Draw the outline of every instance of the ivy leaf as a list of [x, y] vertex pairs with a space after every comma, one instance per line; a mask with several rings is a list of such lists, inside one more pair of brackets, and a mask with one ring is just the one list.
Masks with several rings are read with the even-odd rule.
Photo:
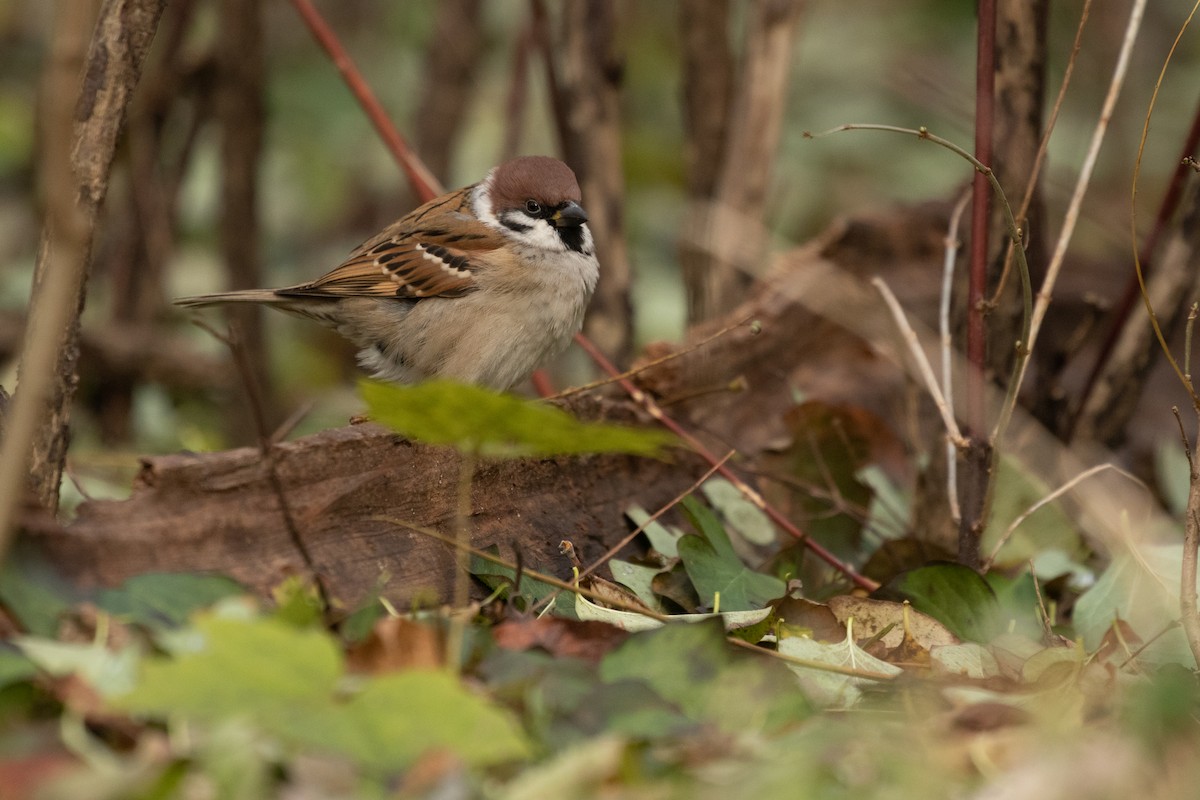
[[711, 605], [719, 593], [720, 610], [739, 611], [760, 608], [784, 594], [787, 585], [776, 577], [752, 571], [738, 557], [727, 534], [712, 512], [691, 498], [686, 498], [683, 504], [683, 509], [701, 534], [683, 536], [677, 543], [679, 556], [702, 602]]
[[460, 450], [493, 457], [521, 457], [610, 453], [621, 453], [662, 458], [664, 449], [676, 440], [664, 431], [598, 423], [584, 423], [556, 407], [477, 387], [446, 381], [431, 381], [409, 387], [362, 380], [360, 391], [374, 420], [415, 441], [453, 446]]
[[901, 573], [872, 596], [878, 599], [901, 601], [908, 600], [917, 610], [938, 620], [960, 639], [985, 643], [998, 633], [998, 622], [1002, 614], [995, 592], [977, 572], [960, 564], [938, 563]]
[[[721, 730], [733, 731], [789, 724], [806, 716], [810, 708], [803, 697], [791, 689], [791, 677], [778, 663], [736, 652], [726, 641], [722, 624], [715, 619], [691, 624], [670, 624], [656, 630], [633, 635], [601, 661], [600, 676], [604, 682], [639, 681], [646, 683], [662, 698], [675, 704], [693, 720], [711, 722]], [[766, 709], [761, 706], [763, 698], [771, 698]]]

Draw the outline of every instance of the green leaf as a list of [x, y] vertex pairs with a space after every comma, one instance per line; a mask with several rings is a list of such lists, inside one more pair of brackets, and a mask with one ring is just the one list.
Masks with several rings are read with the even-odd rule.
[[1127, 547], [1115, 554], [1111, 563], [1092, 588], [1080, 597], [1072, 611], [1072, 622], [1088, 649], [1093, 651], [1099, 647], [1106, 633], [1117, 619], [1127, 622], [1147, 645], [1139, 653], [1139, 661], [1158, 664], [1175, 663], [1193, 669], [1195, 661], [1181, 627], [1166, 630], [1179, 616], [1182, 546], [1176, 543], [1160, 545], [1138, 545], [1136, 554]]
[[684, 534], [673, 526], [666, 526], [657, 521], [649, 521], [651, 514], [635, 503], [626, 510], [626, 516], [633, 521], [636, 526], [643, 528], [643, 533], [657, 552], [668, 558], [674, 558], [678, 556], [676, 545], [678, 540]]
[[727, 480], [720, 478], [712, 478], [704, 483], [701, 488], [711, 505], [720, 512], [728, 527], [733, 529], [749, 542], [761, 546], [771, 545], [777, 537], [774, 525], [762, 510], [747, 499], [739, 489]]
[[372, 418], [414, 441], [455, 446], [459, 450], [494, 457], [548, 456], [593, 453], [624, 453], [661, 458], [665, 448], [675, 441], [674, 437], [663, 431], [605, 424], [581, 422], [559, 408], [480, 388], [446, 381], [432, 381], [407, 387], [362, 380], [360, 388]]
[[329, 749], [351, 756], [366, 767], [382, 771], [393, 771], [411, 764], [430, 749], [448, 749], [470, 765], [483, 765], [526, 758], [530, 752], [528, 742], [511, 717], [482, 698], [467, 691], [456, 678], [444, 671], [414, 671], [386, 675], [371, 680], [343, 706], [330, 706], [312, 720], [313, 724], [277, 733], [286, 734], [317, 749]]
[[881, 419], [861, 408], [810, 400], [797, 405], [785, 412], [784, 422], [792, 438], [790, 446], [764, 459], [767, 471], [791, 476], [802, 486], [818, 487], [818, 491], [798, 491], [781, 486], [767, 486], [769, 501], [801, 526], [805, 532], [843, 558], [855, 558], [861, 542], [863, 526], [861, 512], [849, 510], [870, 508], [873, 494], [871, 487], [858, 478], [860, 471], [874, 460], [874, 452], [895, 439], [895, 435]]
[[[523, 573], [517, 591], [520, 596], [531, 603], [537, 603], [558, 592], [552, 608], [556, 615], [574, 618], [574, 604], [573, 593], [539, 580]], [[516, 576], [516, 570], [472, 554], [470, 558], [468, 571], [492, 590], [503, 589], [503, 596], [512, 597], [513, 593], [512, 589]]]
[[246, 593], [244, 588], [235, 581], [224, 576], [180, 573], [145, 573], [128, 579], [119, 588], [101, 591], [96, 598], [97, 605], [115, 616], [154, 628], [166, 626], [173, 627], [185, 624], [192, 613], [209, 607], [221, 599]]
[[442, 672], [409, 672], [351, 682], [344, 680], [342, 657], [332, 637], [320, 629], [299, 628], [275, 618], [244, 619], [201, 616], [194, 627], [204, 641], [201, 649], [172, 658], [156, 658], [144, 663], [140, 684], [129, 693], [110, 699], [114, 707], [150, 716], [187, 718], [221, 724], [233, 720], [248, 720], [257, 728], [290, 745], [340, 753], [371, 769], [393, 771], [405, 768], [430, 748], [448, 748], [469, 764], [485, 764], [525, 757], [529, 748], [520, 731], [505, 713], [465, 690], [453, 676]]
[[156, 658], [145, 661], [139, 685], [129, 694], [113, 699], [114, 706], [135, 712], [164, 715], [181, 714], [204, 719], [220, 719], [246, 714], [252, 715], [259, 725], [271, 731], [304, 717], [306, 712], [326, 704], [342, 671], [341, 655], [330, 636], [316, 629], [300, 629], [277, 619], [243, 619], [201, 616], [194, 627], [203, 640], [199, 650], [172, 658]]
[[1002, 610], [1002, 615], [1005, 627], [1028, 636], [1037, 637], [1042, 634], [1042, 625], [1039, 614], [1037, 588], [1033, 577], [1027, 569], [1012, 577], [996, 572], [989, 572], [984, 578], [995, 593]]
[[28, 632], [37, 636], [52, 637], [57, 633], [60, 617], [70, 609], [76, 594], [43, 558], [20, 545], [20, 541], [0, 568], [0, 603], [11, 612]]
[[1186, 453], [1177, 440], [1165, 439], [1157, 446], [1154, 455], [1154, 462], [1156, 483], [1168, 509], [1175, 518], [1182, 518], [1186, 512], [1190, 483], [1190, 467]]
[[986, 643], [999, 631], [997, 623], [1002, 613], [994, 591], [978, 573], [962, 565], [943, 563], [918, 568], [900, 574], [872, 596], [878, 599], [900, 601], [907, 600], [919, 611], [935, 618], [961, 639]]
[[319, 626], [323, 623], [324, 606], [317, 587], [311, 580], [298, 576], [290, 576], [271, 590], [275, 603], [274, 617], [297, 627]]
[[17, 650], [5, 644], [0, 644], [0, 689], [32, 678], [37, 675], [37, 667], [29, 658]]
[[684, 536], [677, 544], [680, 558], [703, 604], [712, 607], [719, 592], [720, 610], [739, 611], [763, 607], [769, 602], [783, 595], [787, 585], [776, 577], [755, 572], [745, 566], [734, 551], [728, 536], [712, 512], [691, 498], [686, 498], [683, 504], [684, 510], [701, 534]]
[[652, 587], [653, 579], [662, 570], [658, 568], [637, 564], [614, 558], [609, 561], [608, 565], [615, 581], [630, 589], [644, 603], [653, 610], [664, 614], [661, 602]]
[[601, 661], [600, 678], [607, 683], [622, 681], [642, 681], [651, 687], [657, 695], [675, 704], [693, 720], [710, 722], [726, 732], [784, 725], [808, 714], [808, 704], [793, 689], [789, 675], [778, 663], [734, 652], [726, 641], [722, 624], [714, 620], [692, 624], [671, 624], [653, 631], [633, 635]]
[[667, 625], [653, 631], [632, 636], [602, 660], [599, 674], [603, 681], [610, 683], [620, 680], [642, 680], [663, 698], [676, 704], [694, 718], [703, 718], [707, 703], [702, 687], [730, 663], [732, 655], [725, 640], [723, 624], [714, 621], [683, 625]]
[[[1023, 564], [1047, 549], [1059, 550], [1075, 560], [1083, 560], [1086, 549], [1077, 527], [1061, 506], [1061, 499], [1038, 508], [1018, 526], [998, 554], [994, 564], [1000, 567]], [[1017, 518], [1050, 493], [1052, 489], [1028, 467], [1011, 457], [1001, 456], [990, 514], [981, 545], [983, 553], [991, 553], [998, 539]]]

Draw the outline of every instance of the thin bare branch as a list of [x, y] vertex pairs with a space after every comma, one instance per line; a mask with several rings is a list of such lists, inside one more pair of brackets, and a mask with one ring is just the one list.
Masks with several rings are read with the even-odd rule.
[[[952, 417], [954, 408], [953, 389], [953, 345], [951, 333], [951, 305], [954, 273], [958, 250], [961, 244], [958, 235], [958, 229], [967, 204], [972, 196], [964, 192], [952, 211], [946, 236], [943, 266], [943, 278], [939, 304], [939, 326], [941, 350], [941, 386], [945, 405]], [[962, 520], [958, 499], [957, 474], [957, 447], [955, 441], [948, 438], [946, 444], [947, 484], [947, 497], [951, 519], [957, 524]]]
[[932, 367], [920, 345], [917, 335], [908, 322], [898, 300], [884, 281], [876, 276], [871, 281], [883, 298], [906, 342], [928, 391], [940, 414], [950, 442], [959, 447], [965, 446], [965, 439], [938, 383]]
[[1111, 470], [1125, 477], [1136, 484], [1145, 488], [1144, 483], [1134, 475], [1112, 464], [1107, 463], [1094, 466], [1082, 472], [1063, 484], [1034, 503], [1011, 522], [993, 548], [983, 565], [983, 572], [989, 569], [1003, 547], [1009, 540], [1019, 526], [1032, 515], [1040, 509], [1070, 491], [1083, 481], [1099, 473]]
[[[1171, 59], [1179, 43], [1200, 5], [1198, 0], [1185, 20], [1169, 50], [1154, 86], [1140, 139], [1131, 182], [1130, 225], [1135, 270], [1137, 275], [1139, 288], [1154, 331], [1162, 350], [1175, 373], [1187, 391], [1197, 412], [1200, 413], [1200, 400], [1190, 380], [1183, 372], [1171, 352], [1159, 323], [1146, 286], [1146, 282], [1138, 251], [1138, 244], [1136, 202], [1141, 165], [1150, 125], [1160, 88]], [[1140, 0], [1140, 5], [1144, 5], [1145, 0]], [[1136, 11], [1139, 4], [1135, 4]]]
[[[627, 379], [620, 379], [621, 387], [658, 422], [681, 438], [695, 452], [712, 465], [718, 465], [718, 472], [736, 486], [747, 499], [766, 514], [774, 523], [794, 538], [801, 542], [817, 557], [843, 574], [858, 586], [872, 592], [879, 586], [876, 582], [862, 575], [827, 549], [806, 535], [790, 520], [773, 506], [765, 502], [761, 495], [749, 486], [737, 475], [725, 465], [720, 465], [719, 459], [693, 435], [664, 413], [653, 399]], [[599, 350], [581, 334], [577, 334], [575, 340], [602, 370], [613, 376], [619, 375], [617, 370]]]

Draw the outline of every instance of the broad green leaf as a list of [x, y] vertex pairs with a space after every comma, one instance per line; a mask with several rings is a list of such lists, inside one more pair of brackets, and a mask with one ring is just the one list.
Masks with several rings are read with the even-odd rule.
[[599, 682], [594, 665], [579, 659], [556, 657], [540, 651], [511, 651], [498, 648], [491, 651], [480, 664], [477, 673], [496, 697], [507, 705], [524, 708], [526, 727], [544, 747], [556, 752], [593, 736], [614, 732], [630, 736], [650, 738], [667, 735], [695, 724], [643, 682], [632, 680]]
[[1154, 461], [1156, 484], [1173, 517], [1182, 518], [1185, 514], [1190, 486], [1190, 466], [1185, 452], [1177, 439], [1165, 439], [1155, 450]]
[[287, 744], [339, 753], [372, 770], [390, 771], [404, 769], [429, 748], [447, 748], [469, 764], [484, 764], [524, 757], [529, 747], [510, 717], [469, 692], [447, 673], [414, 671], [348, 682], [344, 679], [341, 653], [330, 635], [318, 629], [298, 628], [276, 618], [242, 619], [201, 616], [195, 628], [204, 637], [204, 648], [172, 659], [158, 658], [145, 662], [140, 683], [130, 692], [110, 699], [114, 707], [150, 716], [187, 718], [219, 724], [242, 719]]
[[726, 731], [736, 731], [781, 725], [803, 717], [808, 711], [807, 703], [791, 689], [787, 672], [776, 663], [735, 652], [725, 640], [723, 626], [714, 620], [695, 624], [667, 625], [657, 630], [634, 635], [601, 661], [600, 678], [608, 683], [625, 680], [644, 681], [661, 697], [675, 704], [694, 720], [709, 722]]
[[28, 657], [7, 645], [0, 644], [0, 689], [12, 684], [33, 678], [37, 673], [37, 667]]
[[713, 508], [719, 511], [727, 526], [735, 530], [747, 541], [755, 545], [764, 546], [772, 544], [776, 538], [775, 526], [762, 510], [747, 499], [739, 489], [727, 480], [720, 478], [712, 478], [704, 483], [701, 488]]
[[344, 753], [370, 769], [393, 771], [410, 765], [425, 752], [435, 749], [449, 750], [470, 765], [484, 765], [525, 758], [531, 752], [526, 739], [510, 715], [488, 703], [484, 698], [468, 692], [456, 678], [445, 671], [419, 671], [413, 670], [372, 678], [344, 704], [331, 704], [308, 725], [277, 733], [316, 748]]
[[1105, 634], [1117, 619], [1126, 621], [1147, 645], [1139, 654], [1139, 661], [1162, 664], [1173, 663], [1192, 668], [1196, 664], [1183, 632], [1179, 627], [1164, 632], [1179, 616], [1179, 597], [1182, 544], [1140, 545], [1135, 552], [1127, 548], [1117, 554], [1093, 587], [1081, 596], [1074, 607], [1072, 619], [1076, 631], [1083, 636], [1085, 646], [1090, 652], [1098, 648]]
[[644, 603], [653, 610], [663, 613], [661, 602], [653, 590], [652, 585], [653, 579], [661, 570], [657, 568], [636, 564], [618, 559], [611, 559], [608, 564], [615, 581], [630, 589]]
[[907, 600], [919, 611], [938, 620], [960, 639], [986, 643], [999, 631], [998, 622], [1002, 615], [994, 591], [977, 572], [961, 565], [944, 563], [922, 567], [902, 573], [873, 595], [879, 599], [902, 601]]
[[362, 380], [360, 389], [373, 419], [416, 441], [454, 446], [460, 450], [493, 457], [517, 457], [609, 453], [624, 453], [661, 458], [665, 449], [676, 440], [664, 431], [580, 421], [559, 408], [472, 386], [445, 381], [432, 381], [407, 387]]
[[768, 471], [790, 476], [801, 486], [813, 487], [808, 491], [780, 486], [767, 486], [768, 500], [800, 525], [805, 532], [840, 556], [850, 558], [856, 557], [861, 542], [863, 514], [871, 504], [873, 489], [857, 477], [861, 470], [874, 460], [874, 452], [896, 438], [889, 427], [878, 417], [860, 407], [810, 400], [797, 405], [787, 411], [783, 419], [793, 439], [789, 447], [767, 457], [765, 464]]
[[[1046, 549], [1057, 549], [1075, 558], [1082, 558], [1086, 549], [1078, 530], [1059, 502], [1055, 501], [1040, 507], [1016, 527], [1011, 537], [1000, 551], [995, 562], [998, 566], [1023, 564]], [[1011, 457], [1002, 456], [999, 461], [991, 512], [981, 546], [984, 553], [990, 553], [998, 539], [1018, 517], [1049, 494], [1053, 489], [1030, 470]]]
[[1043, 630], [1040, 614], [1036, 584], [1028, 569], [1011, 577], [996, 571], [989, 572], [984, 578], [995, 593], [1000, 606], [1002, 627], [1033, 637], [1040, 637]]
[[787, 585], [776, 577], [753, 571], [746, 567], [734, 551], [729, 538], [712, 512], [689, 497], [682, 506], [702, 535], [686, 535], [678, 541], [679, 556], [704, 606], [713, 607], [719, 594], [720, 610], [739, 611], [758, 608], [783, 595]]
[[298, 576], [290, 576], [272, 589], [272, 596], [275, 603], [274, 617], [297, 627], [318, 626], [322, 624], [324, 609], [320, 594], [316, 586], [311, 580]]
[[19, 541], [0, 567], [0, 603], [19, 620], [26, 631], [37, 636], [52, 637], [57, 633], [60, 617], [69, 610], [77, 594], [54, 570], [44, 559], [22, 546]]
[[703, 686], [730, 663], [732, 655], [724, 637], [723, 625], [714, 621], [690, 625], [671, 625], [633, 636], [603, 659], [600, 666], [600, 678], [606, 682], [630, 679], [644, 681], [663, 698], [676, 704], [694, 718], [702, 718], [707, 706]]
[[667, 526], [657, 521], [649, 521], [651, 514], [641, 507], [635, 504], [630, 506], [625, 513], [633, 521], [636, 526], [643, 527], [643, 533], [657, 552], [668, 558], [674, 558], [678, 556], [676, 546], [678, 539], [684, 534], [673, 526]]
[[[571, 593], [523, 573], [517, 590], [521, 597], [533, 603], [537, 603], [557, 593], [557, 596], [552, 607], [555, 613], [562, 616], [572, 617], [574, 604]], [[469, 563], [469, 572], [493, 590], [503, 589], [503, 596], [510, 597], [513, 583], [516, 578], [515, 570], [472, 554]]]
[[223, 598], [244, 594], [244, 588], [235, 581], [224, 576], [183, 573], [145, 573], [131, 578], [115, 589], [101, 591], [96, 600], [97, 605], [120, 618], [152, 627], [177, 626], [184, 624], [192, 613], [207, 608]]
[[889, 539], [897, 539], [906, 535], [908, 529], [911, 511], [911, 494], [898, 486], [884, 469], [874, 464], [870, 464], [857, 471], [856, 478], [871, 489], [872, 495], [864, 527], [876, 535]]
[[342, 658], [332, 638], [316, 629], [300, 629], [276, 619], [236, 619], [204, 615], [197, 619], [195, 630], [203, 639], [202, 649], [173, 658], [146, 659], [138, 686], [129, 694], [111, 699], [115, 706], [129, 711], [159, 715], [181, 714], [203, 719], [218, 719], [247, 715], [270, 731], [310, 716], [312, 711], [325, 707], [342, 671]]
[[1159, 669], [1150, 677], [1128, 683], [1122, 698], [1124, 729], [1134, 731], [1148, 746], [1147, 752], [1162, 752], [1191, 736], [1195, 728], [1195, 720], [1200, 711], [1200, 688], [1192, 671], [1175, 665], [1168, 665]]

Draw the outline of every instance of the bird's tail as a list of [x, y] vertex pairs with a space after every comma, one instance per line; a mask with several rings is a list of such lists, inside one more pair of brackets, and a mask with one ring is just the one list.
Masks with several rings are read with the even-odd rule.
[[262, 289], [258, 290], [246, 290], [202, 295], [175, 299], [173, 304], [187, 308], [196, 308], [217, 305], [243, 303], [280, 304], [287, 301], [272, 290]]

